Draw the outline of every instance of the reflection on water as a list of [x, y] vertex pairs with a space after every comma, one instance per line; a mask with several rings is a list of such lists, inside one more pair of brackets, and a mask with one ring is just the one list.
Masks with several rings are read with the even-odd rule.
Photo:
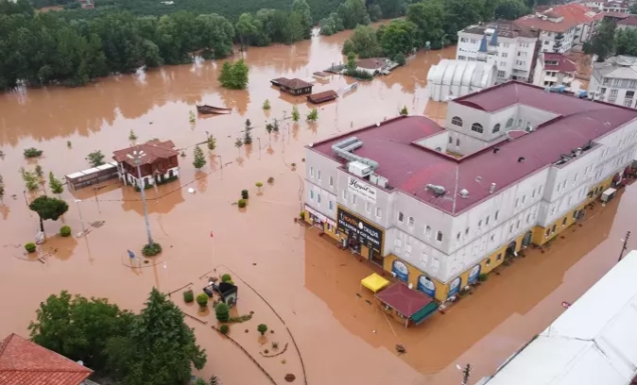
[[[437, 315], [420, 327], [405, 329], [385, 318], [358, 284], [369, 272], [369, 266], [334, 248], [331, 244], [295, 224], [304, 196], [304, 145], [395, 116], [404, 105], [413, 114], [426, 114], [437, 120], [444, 119], [445, 105], [427, 102], [426, 77], [429, 67], [443, 57], [453, 57], [455, 49], [417, 54], [406, 66], [373, 81], [360, 83], [360, 87], [331, 103], [318, 106], [319, 122], [310, 124], [304, 120], [311, 107], [304, 97], [292, 97], [270, 86], [270, 79], [283, 76], [304, 78], [343, 60], [340, 47], [350, 31], [329, 37], [319, 37], [290, 46], [252, 48], [243, 55], [250, 67], [250, 82], [245, 92], [220, 89], [217, 79], [222, 62], [198, 62], [191, 65], [167, 67], [140, 74], [106, 78], [81, 89], [49, 88], [0, 94], [0, 149], [6, 154], [0, 163], [6, 191], [0, 210], [2, 263], [0, 271], [0, 303], [3, 309], [0, 335], [16, 332], [24, 335], [37, 307], [49, 294], [64, 290], [89, 296], [107, 297], [126, 309], [139, 310], [153, 285], [165, 292], [182, 287], [216, 266], [225, 265], [235, 271], [272, 304], [296, 337], [311, 384], [449, 384], [459, 380], [455, 362], [472, 362], [477, 377], [492, 370], [561, 311], [561, 300], [573, 301], [614, 262], [618, 239], [635, 223], [630, 208], [637, 205], [634, 187], [583, 226], [556, 243], [547, 254], [534, 252], [503, 271], [443, 315]], [[146, 238], [140, 194], [115, 180], [60, 195], [71, 207], [60, 221], [44, 221], [49, 240], [42, 248], [47, 258], [26, 262], [22, 244], [32, 241], [40, 223], [26, 204], [38, 194], [27, 194], [18, 171], [22, 166], [33, 170], [36, 164], [59, 177], [88, 167], [87, 154], [100, 149], [109, 161], [114, 150], [129, 147], [129, 131], [133, 130], [141, 142], [155, 138], [173, 141], [186, 157], [180, 157], [180, 180], [147, 190], [149, 221], [153, 236], [165, 249], [148, 268], [130, 268], [126, 249], [138, 253]], [[268, 384], [252, 362], [205, 326], [193, 323], [200, 344], [208, 350], [209, 364], [200, 374], [206, 378], [214, 372], [226, 384]], [[198, 172], [193, 165], [193, 147], [212, 134], [217, 140], [217, 149], [208, 152], [208, 163]], [[193, 125], [188, 116], [201, 103], [232, 108], [232, 114], [212, 117], [199, 116]], [[315, 84], [314, 92], [343, 89], [354, 80], [334, 74], [328, 84]], [[91, 232], [80, 239], [55, 237], [64, 223], [76, 233], [85, 225]], [[235, 148], [235, 140], [242, 137], [246, 119], [253, 121], [252, 145]], [[26, 161], [21, 152], [31, 146], [45, 151], [40, 160]], [[239, 210], [236, 205], [243, 189], [250, 191], [247, 208]], [[270, 135], [265, 130], [265, 124], [277, 118], [281, 131]], [[295, 104], [303, 118], [295, 123], [288, 119]], [[398, 357], [393, 345], [401, 343], [408, 353]], [[262, 105], [267, 98], [272, 109], [263, 112]], [[254, 185], [263, 182], [260, 193]]]

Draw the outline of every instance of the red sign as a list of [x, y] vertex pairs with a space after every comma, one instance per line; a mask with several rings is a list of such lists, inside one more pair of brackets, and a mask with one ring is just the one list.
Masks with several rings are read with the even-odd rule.
[[561, 305], [566, 309], [568, 309], [571, 305], [571, 304], [565, 301], [563, 301]]

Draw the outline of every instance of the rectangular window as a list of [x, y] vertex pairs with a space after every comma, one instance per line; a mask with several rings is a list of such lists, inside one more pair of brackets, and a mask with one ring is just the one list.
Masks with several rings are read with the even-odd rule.
[[508, 57], [508, 53], [504, 52], [502, 54], [503, 59], [504, 58]]
[[552, 229], [551, 227], [551, 232], [554, 233], [556, 232], [556, 225], [553, 225]]
[[409, 217], [408, 220], [409, 227], [413, 229], [414, 225], [414, 219], [413, 217]]
[[425, 234], [426, 236], [430, 236], [431, 234], [431, 227], [427, 225], [425, 228]]
[[618, 89], [611, 89], [609, 97], [612, 98], [616, 98], [618, 95]]
[[443, 238], [443, 236], [442, 232], [438, 231], [436, 236], [436, 240], [439, 242], [442, 242]]
[[329, 178], [329, 183], [330, 187], [333, 187], [333, 178], [331, 175]]
[[525, 204], [526, 196], [527, 195], [523, 195], [522, 200], [522, 204]]
[[481, 228], [482, 224], [482, 220], [479, 220], [478, 224], [478, 228]]
[[329, 210], [333, 210], [333, 201], [329, 201]]
[[632, 103], [632, 99], [625, 99], [623, 103], [623, 106], [627, 107], [631, 107]]
[[428, 263], [428, 255], [424, 252], [422, 252], [421, 257], [421, 263], [425, 265]]
[[456, 146], [460, 146], [460, 140], [458, 137], [456, 140]]
[[520, 227], [520, 220], [517, 220], [516, 225], [516, 229], [519, 229]]
[[314, 171], [313, 167], [310, 167], [310, 176], [313, 177], [314, 175]]
[[317, 178], [320, 182], [321, 178], [321, 171], [319, 170], [317, 170]]
[[468, 236], [469, 234], [470, 229], [468, 226], [465, 230], [465, 236]]
[[310, 190], [310, 200], [313, 200], [314, 198], [314, 191], [312, 190]]
[[399, 222], [403, 222], [404, 220], [404, 215], [403, 213], [399, 211], [398, 214], [398, 220]]
[[488, 225], [489, 224], [490, 216], [487, 216], [485, 221], [485, 225]]
[[511, 223], [509, 232], [512, 233], [514, 229], [514, 225], [512, 224]]
[[574, 181], [575, 183], [578, 179], [578, 173], [576, 173], [574, 177]]
[[319, 194], [317, 194], [317, 202], [320, 203], [321, 203], [321, 195]]
[[437, 272], [439, 270], [440, 264], [439, 260], [436, 258], [433, 259], [432, 267], [434, 272]]
[[550, 228], [548, 228], [545, 233], [545, 237], [548, 237], [550, 234]]
[[498, 70], [497, 73], [497, 77], [500, 78], [504, 78], [505, 76], [505, 71], [501, 70]]
[[376, 211], [376, 216], [377, 218], [381, 218], [382, 211], [380, 207], [379, 209], [377, 206]]
[[352, 194], [352, 201], [353, 205], [357, 205], [357, 196], [356, 194]]
[[536, 194], [536, 190], [534, 189], [533, 188], [532, 194], [532, 198], [534, 198]]
[[519, 205], [519, 198], [516, 198], [515, 203], [515, 207], [516, 209]]
[[499, 211], [500, 210], [496, 211], [494, 218], [497, 222], [499, 215]]
[[410, 244], [406, 244], [406, 246], [405, 250], [407, 254], [410, 254], [412, 250], [412, 246]]
[[348, 199], [348, 194], [347, 190], [343, 190], [342, 195], [343, 200], [347, 201]]
[[457, 235], [457, 240], [460, 240], [461, 236], [461, 232], [458, 232]]
[[365, 203], [365, 209], [367, 213], [368, 211], [368, 214], [371, 210], [371, 203], [367, 201]]
[[563, 218], [562, 225], [562, 226], [566, 226], [567, 220], [568, 219], [567, 217]]

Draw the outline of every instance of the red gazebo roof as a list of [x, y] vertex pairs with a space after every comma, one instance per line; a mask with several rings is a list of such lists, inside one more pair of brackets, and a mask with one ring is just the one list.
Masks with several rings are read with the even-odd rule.
[[376, 297], [381, 301], [399, 312], [408, 319], [434, 301], [432, 298], [418, 291], [410, 289], [405, 285], [401, 283], [395, 283], [395, 284], [377, 294]]

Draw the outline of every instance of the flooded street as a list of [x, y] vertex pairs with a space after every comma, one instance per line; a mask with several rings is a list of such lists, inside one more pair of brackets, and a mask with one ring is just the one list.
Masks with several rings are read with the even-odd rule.
[[[455, 46], [443, 51], [418, 53], [407, 65], [371, 82], [361, 82], [357, 90], [319, 108], [318, 122], [306, 123], [304, 118], [311, 109], [303, 97], [291, 97], [270, 86], [270, 79], [281, 77], [307, 77], [343, 60], [340, 49], [349, 32], [290, 45], [251, 49], [244, 55], [250, 70], [248, 90], [233, 91], [220, 88], [217, 80], [222, 62], [205, 62], [187, 66], [167, 67], [140, 75], [109, 78], [79, 89], [53, 88], [0, 94], [0, 170], [5, 186], [4, 205], [0, 205], [0, 337], [15, 332], [28, 337], [28, 327], [41, 300], [62, 290], [87, 296], [105, 297], [121, 306], [138, 312], [154, 285], [167, 294], [189, 315], [185, 320], [195, 329], [198, 343], [207, 350], [208, 362], [201, 376], [218, 375], [225, 385], [272, 384], [250, 356], [280, 385], [286, 374], [294, 374], [296, 384], [302, 384], [305, 370], [308, 384], [456, 384], [462, 380], [456, 364], [472, 363], [472, 384], [494, 369], [563, 311], [561, 301], [573, 302], [617, 261], [625, 231], [634, 229], [636, 219], [629, 208], [637, 206], [637, 186], [631, 186], [604, 208], [598, 205], [589, 211], [584, 225], [567, 230], [545, 253], [534, 249], [490, 279], [443, 314], [437, 314], [420, 326], [407, 329], [388, 320], [372, 302], [372, 294], [360, 288], [360, 280], [373, 269], [294, 221], [303, 206], [305, 145], [397, 115], [400, 108], [441, 121], [446, 113], [444, 104], [427, 102], [426, 77], [430, 65], [455, 56]], [[100, 149], [110, 162], [113, 151], [128, 147], [131, 129], [142, 143], [150, 139], [170, 140], [187, 155], [180, 158], [180, 180], [146, 191], [152, 234], [165, 251], [140, 267], [131, 267], [126, 249], [139, 253], [146, 239], [140, 194], [113, 181], [61, 195], [71, 207], [60, 221], [44, 221], [49, 240], [40, 248], [38, 259], [25, 255], [23, 245], [33, 240], [38, 228], [38, 218], [25, 204], [40, 194], [27, 194], [18, 169], [39, 166], [59, 177], [88, 168], [87, 154]], [[245, 348], [245, 352], [215, 330], [215, 312], [202, 313], [183, 303], [181, 289], [190, 286], [199, 294], [208, 274], [231, 273], [240, 290], [235, 316], [254, 313], [250, 322], [232, 325], [229, 337]], [[198, 173], [193, 166], [193, 146], [206, 140], [207, 132], [215, 136], [218, 148], [211, 152], [204, 148], [208, 162]], [[232, 108], [232, 114], [197, 119], [192, 125], [188, 118], [197, 103]], [[303, 117], [298, 124], [285, 120], [279, 133], [266, 133], [265, 122], [290, 116], [294, 104]], [[313, 92], [342, 89], [354, 80], [334, 75], [328, 84], [316, 83]], [[61, 238], [56, 235], [64, 222], [76, 233], [82, 229], [81, 217], [91, 230], [86, 237]], [[235, 148], [235, 140], [242, 137], [246, 119], [252, 122], [253, 145]], [[25, 160], [22, 150], [33, 146], [45, 152], [38, 160]], [[263, 348], [276, 341], [280, 344], [278, 357], [263, 357]], [[244, 188], [250, 192], [248, 207], [240, 210], [235, 204]], [[255, 327], [265, 322], [273, 331], [259, 338]], [[408, 353], [398, 356], [394, 345], [403, 344]], [[268, 112], [261, 108], [266, 99], [272, 104]], [[254, 185], [262, 181], [261, 193]], [[634, 238], [627, 247], [635, 248]]]

